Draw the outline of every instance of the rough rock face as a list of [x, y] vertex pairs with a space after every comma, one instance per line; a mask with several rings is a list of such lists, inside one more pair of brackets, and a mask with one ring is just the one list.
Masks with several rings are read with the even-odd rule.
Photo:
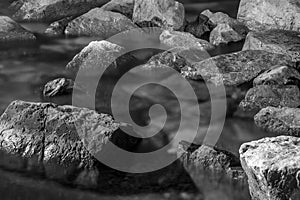
[[4, 16], [0, 16], [0, 43], [5, 42], [13, 42], [28, 41], [32, 41], [36, 40], [36, 38], [33, 34], [26, 30], [13, 20], [11, 18]]
[[266, 138], [256, 141], [250, 142], [242, 145], [240, 149], [240, 157], [242, 165], [247, 175], [252, 199], [267, 200], [294, 200], [299, 199], [300, 195], [299, 185], [300, 179], [299, 173], [300, 171], [300, 139], [295, 137], [285, 136], [279, 136], [281, 137], [270, 138]]
[[207, 33], [209, 33], [215, 26], [209, 19], [208, 17], [202, 14], [200, 14], [196, 19], [195, 21], [189, 22], [188, 23], [185, 28], [185, 32], [188, 32], [194, 35], [195, 37], [200, 38]]
[[102, 5], [109, 0], [16, 0], [11, 6], [12, 9], [16, 11], [12, 18], [18, 21], [43, 21], [52, 22], [66, 17], [73, 16], [78, 16], [87, 12], [91, 9]]
[[133, 21], [143, 27], [148, 26], [156, 26], [173, 30], [178, 30], [182, 28], [184, 24], [185, 14], [184, 6], [180, 3], [176, 1], [172, 0], [135, 0], [134, 10], [133, 15]]
[[300, 5], [298, 0], [279, 0], [275, 1], [271, 0], [241, 0], [238, 13], [238, 19], [244, 22], [251, 29], [269, 28], [289, 30], [300, 31]]
[[101, 7], [104, 10], [108, 11], [117, 12], [122, 14], [126, 16], [131, 19], [132, 19], [134, 7], [135, 0], [111, 0], [111, 1]]
[[258, 111], [263, 108], [270, 106], [279, 107], [298, 107], [300, 104], [300, 92], [298, 87], [296, 86], [286, 86], [266, 85], [260, 85], [250, 89], [247, 93], [245, 98], [240, 104], [240, 106], [243, 110], [248, 111]]
[[210, 43], [212, 43], [214, 45], [225, 44], [232, 42], [237, 42], [243, 40], [245, 37], [236, 32], [229, 24], [220, 24], [215, 28], [213, 29], [210, 35]]
[[70, 79], [63, 78], [59, 78], [49, 82], [44, 86], [43, 95], [46, 97], [52, 97], [60, 95], [70, 94], [72, 92], [74, 84], [74, 81]]
[[217, 56], [192, 65], [194, 67], [182, 70], [182, 74], [186, 77], [195, 80], [199, 80], [203, 79], [212, 83], [216, 85], [221, 85], [222, 83], [227, 86], [233, 86], [242, 84], [250, 81], [261, 73], [267, 70], [276, 65], [288, 65], [293, 66], [293, 64], [290, 57], [285, 55], [270, 53], [265, 51], [255, 50], [248, 50], [235, 53], [228, 54]]
[[125, 16], [121, 14], [108, 11], [104, 11], [104, 10], [100, 8], [96, 8], [91, 10], [87, 13], [69, 22], [65, 30], [65, 35], [86, 36], [99, 36], [105, 39], [121, 32], [136, 28], [132, 21]]
[[[292, 57], [294, 61], [300, 61], [300, 36], [299, 32], [292, 31], [278, 30], [274, 30], [272, 29], [270, 30], [258, 32], [251, 32], [247, 35], [245, 43], [243, 49], [244, 50], [252, 49], [253, 50], [263, 50], [268, 51], [274, 53], [284, 54], [288, 55]], [[300, 17], [300, 12], [299, 15]]]
[[256, 115], [254, 119], [257, 126], [260, 127], [269, 132], [300, 137], [300, 109], [296, 108], [290, 108], [284, 107], [282, 108], [268, 107], [263, 109]]
[[46, 29], [45, 33], [47, 36], [51, 36], [52, 37], [64, 35], [65, 30], [69, 22], [73, 20], [75, 18], [73, 17], [68, 17], [64, 18], [58, 21], [51, 23], [47, 29]]

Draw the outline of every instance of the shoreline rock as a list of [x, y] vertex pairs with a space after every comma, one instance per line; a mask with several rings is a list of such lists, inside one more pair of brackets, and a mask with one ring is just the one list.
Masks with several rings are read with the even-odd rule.
[[45, 97], [53, 97], [63, 95], [71, 94], [73, 90], [74, 86], [74, 81], [70, 79], [63, 78], [59, 78], [49, 82], [44, 86], [43, 95]]
[[134, 8], [135, 0], [112, 0], [110, 1], [101, 7], [103, 10], [108, 11], [116, 12], [124, 15], [130, 19], [132, 19]]
[[209, 41], [210, 39], [210, 43], [216, 46], [217, 46], [221, 44], [227, 44], [231, 42], [237, 42], [242, 40], [245, 39], [245, 36], [241, 35], [237, 32], [228, 24], [219, 24], [218, 26], [211, 31]]
[[202, 14], [200, 14], [194, 21], [188, 22], [187, 23], [187, 24], [184, 31], [192, 34], [196, 37], [201, 39], [207, 34], [211, 32], [215, 26], [209, 19], [208, 17]]

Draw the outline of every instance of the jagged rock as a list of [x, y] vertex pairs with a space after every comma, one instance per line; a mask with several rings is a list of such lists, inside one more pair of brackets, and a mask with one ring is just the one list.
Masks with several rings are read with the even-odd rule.
[[51, 23], [47, 29], [46, 28], [45, 34], [48, 36], [54, 36], [52, 37], [64, 35], [65, 30], [69, 22], [73, 20], [75, 18], [73, 17], [67, 17], [65, 18], [64, 18], [58, 21]]
[[0, 43], [7, 42], [15, 42], [28, 41], [32, 41], [36, 40], [36, 37], [31, 33], [22, 27], [20, 25], [10, 18], [6, 16], [0, 16]]
[[96, 8], [91, 10], [87, 13], [76, 18], [70, 22], [68, 24], [65, 30], [65, 35], [82, 36], [99, 36], [105, 39], [110, 37], [116, 34], [132, 29], [137, 28], [130, 19], [120, 13], [116, 13], [108, 11], [104, 11], [104, 10], [100, 8]]
[[261, 73], [267, 70], [276, 65], [288, 65], [292, 66], [294, 65], [289, 56], [278, 54], [270, 53], [265, 51], [255, 50], [248, 50], [235, 53], [232, 53], [218, 56], [193, 64], [192, 68], [182, 69], [182, 75], [188, 78], [195, 80], [199, 80], [203, 79], [216, 85], [220, 85], [233, 86], [242, 84], [250, 81]]
[[205, 34], [210, 32], [215, 26], [209, 19], [208, 17], [202, 14], [200, 14], [196, 19], [195, 21], [189, 22], [187, 24], [185, 28], [185, 32], [188, 32], [194, 35], [195, 37], [200, 38], [204, 36]]
[[286, 86], [268, 85], [260, 85], [250, 89], [247, 93], [245, 98], [240, 104], [240, 106], [243, 110], [248, 111], [258, 111], [263, 108], [270, 106], [279, 107], [298, 107], [300, 104], [300, 92], [298, 87], [296, 86], [290, 85]]
[[60, 79], [56, 79], [47, 83], [44, 87], [43, 93], [44, 97], [53, 97], [55, 96], [68, 94], [72, 93], [74, 84], [74, 81], [70, 79], [62, 78], [58, 78]]
[[281, 30], [277, 30], [271, 29], [273, 30], [269, 30], [258, 32], [251, 32], [247, 35], [245, 43], [243, 49], [244, 50], [252, 49], [253, 50], [263, 50], [268, 51], [274, 53], [284, 54], [288, 55], [292, 57], [294, 61], [300, 61], [300, 32]]
[[12, 3], [11, 8], [16, 11], [13, 16], [13, 19], [20, 21], [33, 21], [52, 22], [66, 17], [73, 16], [78, 16], [87, 12], [91, 9], [105, 4], [109, 0], [75, 0], [77, 1], [71, 0], [18, 0]]
[[266, 0], [241, 0], [238, 13], [238, 19], [244, 22], [249, 28], [253, 30], [260, 29], [279, 29], [299, 31], [300, 29], [300, 5], [298, 0], [282, 0], [278, 1]]
[[135, 0], [111, 0], [111, 1], [101, 7], [104, 10], [108, 11], [117, 12], [122, 14], [126, 16], [130, 19], [132, 19], [134, 7]]
[[299, 187], [300, 177], [300, 139], [295, 137], [285, 136], [279, 136], [281, 137], [266, 138], [241, 145], [240, 151], [241, 163], [247, 175], [252, 199], [263, 200], [296, 200], [300, 198], [300, 191]]
[[162, 32], [160, 36], [160, 42], [165, 45], [172, 48], [197, 48], [203, 50], [210, 50], [214, 48], [210, 43], [204, 40], [196, 38], [192, 34], [183, 32], [166, 30]]
[[184, 24], [185, 14], [184, 6], [180, 3], [176, 1], [172, 0], [135, 0], [134, 10], [133, 15], [133, 21], [143, 27], [146, 26], [156, 26], [173, 30], [178, 30], [182, 28]]
[[263, 73], [256, 78], [255, 78], [253, 82], [254, 86], [263, 85], [300, 85], [300, 74], [295, 68], [287, 66], [274, 66], [269, 70]]
[[221, 44], [227, 44], [231, 42], [237, 42], [243, 40], [245, 37], [236, 32], [229, 24], [220, 24], [215, 28], [214, 28], [210, 34], [210, 43], [217, 46]]
[[269, 132], [300, 137], [300, 109], [296, 108], [288, 108], [286, 107], [282, 108], [268, 107], [263, 109], [257, 114], [256, 115], [254, 119], [257, 126]]

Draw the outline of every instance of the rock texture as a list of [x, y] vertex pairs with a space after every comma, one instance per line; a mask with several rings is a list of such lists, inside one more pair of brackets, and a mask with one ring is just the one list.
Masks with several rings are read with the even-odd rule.
[[215, 26], [215, 24], [214, 24], [210, 21], [208, 17], [202, 14], [201, 14], [196, 18], [197, 19], [191, 22], [188, 22], [185, 28], [185, 32], [188, 32], [192, 34], [196, 37], [198, 38], [202, 38], [205, 34], [211, 32], [211, 31]]
[[54, 22], [50, 24], [48, 28], [46, 29], [45, 34], [48, 36], [53, 37], [60, 36], [64, 35], [66, 27], [67, 27], [68, 23], [74, 19], [74, 17], [67, 17], [65, 18], [64, 18], [60, 20]]
[[101, 7], [104, 10], [108, 11], [117, 12], [122, 14], [126, 16], [131, 19], [132, 19], [134, 7], [135, 0], [111, 0], [111, 1]]
[[254, 118], [256, 125], [260, 127], [269, 132], [300, 137], [300, 109], [296, 108], [290, 108], [284, 107], [282, 108], [269, 107], [262, 109]]
[[228, 24], [220, 24], [215, 28], [213, 29], [210, 35], [210, 43], [217, 46], [221, 44], [227, 44], [231, 42], [237, 42], [242, 40], [246, 37], [242, 35], [241, 35], [237, 32]]
[[251, 142], [241, 145], [240, 151], [241, 163], [247, 175], [252, 199], [267, 200], [294, 200], [299, 199], [300, 195], [299, 183], [300, 181], [300, 139], [295, 137], [281, 136], [282, 137], [266, 138], [256, 141]]
[[258, 32], [251, 32], [247, 35], [245, 43], [243, 49], [244, 50], [252, 49], [253, 50], [263, 50], [268, 51], [274, 53], [284, 54], [288, 55], [292, 57], [294, 61], [300, 61], [300, 32], [281, 30], [275, 30], [270, 30]]
[[0, 43], [7, 42], [15, 42], [28, 41], [32, 41], [36, 40], [36, 37], [31, 33], [22, 27], [20, 25], [10, 18], [5, 16], [0, 16]]
[[172, 0], [135, 0], [134, 10], [133, 15], [133, 21], [143, 27], [151, 26], [155, 26], [169, 29], [173, 30], [177, 30], [182, 29], [184, 24], [185, 14], [184, 6], [180, 3], [176, 1]]
[[298, 0], [275, 0], [277, 1], [269, 0], [241, 0], [238, 13], [238, 19], [244, 22], [249, 28], [254, 30], [264, 28], [270, 29], [269, 28], [289, 30], [300, 31], [300, 5]]
[[104, 10], [100, 8], [96, 8], [91, 10], [87, 13], [69, 22], [65, 30], [65, 35], [82, 36], [99, 36], [105, 39], [110, 37], [116, 34], [132, 29], [137, 28], [132, 21], [122, 14], [108, 11], [104, 11]]
[[191, 68], [189, 68], [182, 70], [182, 75], [195, 80], [199, 80], [203, 79], [216, 85], [236, 86], [250, 81], [261, 73], [267, 70], [276, 65], [288, 65], [293, 66], [293, 64], [290, 57], [285, 55], [270, 53], [265, 51], [255, 50], [249, 50], [217, 56], [194, 64]]
[[74, 81], [70, 79], [62, 78], [58, 78], [60, 79], [56, 79], [47, 83], [44, 87], [43, 93], [44, 97], [52, 97], [60, 95], [64, 95], [72, 93], [74, 85]]

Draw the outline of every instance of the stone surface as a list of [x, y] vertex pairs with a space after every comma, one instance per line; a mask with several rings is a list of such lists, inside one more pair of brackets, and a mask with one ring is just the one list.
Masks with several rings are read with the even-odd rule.
[[205, 34], [210, 32], [215, 26], [216, 25], [212, 23], [207, 16], [200, 14], [194, 21], [190, 22], [188, 22], [185, 28], [185, 32], [188, 32], [192, 34], [196, 37], [198, 38], [202, 38]]
[[13, 16], [14, 19], [18, 21], [33, 21], [52, 22], [66, 17], [73, 16], [78, 16], [87, 12], [91, 9], [102, 5], [109, 0], [50, 0], [18, 0], [13, 2], [11, 6], [12, 10], [16, 11]]
[[143, 27], [148, 26], [156, 26], [173, 30], [178, 30], [182, 28], [184, 24], [185, 14], [184, 6], [180, 3], [176, 1], [172, 0], [135, 0], [134, 10], [133, 15], [133, 21]]
[[56, 96], [69, 94], [72, 93], [74, 84], [74, 81], [70, 79], [62, 78], [58, 78], [60, 79], [56, 79], [47, 83], [44, 87], [43, 93], [44, 97], [52, 97]]
[[240, 106], [243, 110], [248, 111], [258, 111], [263, 108], [265, 108], [269, 106], [280, 107], [298, 107], [300, 104], [300, 92], [298, 87], [296, 86], [291, 85], [285, 86], [264, 85], [260, 85], [250, 89], [247, 93], [245, 98], [240, 104]]
[[0, 16], [0, 43], [7, 42], [15, 42], [28, 41], [32, 41], [36, 40], [36, 37], [31, 33], [22, 27], [20, 25], [10, 18], [5, 16]]
[[295, 137], [285, 136], [279, 136], [281, 137], [266, 138], [241, 145], [240, 151], [241, 163], [247, 175], [250, 188], [250, 192], [252, 196], [252, 199], [263, 200], [296, 200], [300, 198], [300, 191], [299, 187], [300, 177], [300, 139]]
[[65, 30], [69, 22], [73, 20], [75, 18], [73, 17], [67, 17], [65, 18], [64, 18], [60, 20], [54, 22], [49, 25], [45, 32], [46, 35], [49, 36], [53, 37], [58, 36], [60, 36], [64, 35]]
[[132, 19], [134, 7], [135, 0], [111, 0], [106, 4], [101, 7], [104, 10], [108, 11], [117, 12], [122, 14], [126, 16], [131, 19]]
[[244, 22], [249, 28], [254, 30], [256, 29], [267, 28], [267, 29], [271, 28], [278, 29], [291, 30], [300, 31], [300, 5], [298, 0], [279, 0], [275, 1], [271, 0], [241, 0], [238, 13], [238, 19]]
[[293, 65], [289, 56], [271, 53], [265, 51], [255, 50], [247, 50], [249, 51], [244, 51], [222, 55], [210, 58], [192, 65], [192, 68], [189, 68], [182, 70], [182, 75], [188, 78], [195, 80], [199, 80], [203, 79], [212, 83], [216, 85], [222, 85], [222, 81], [225, 86], [231, 86], [238, 85], [249, 82], [256, 77], [261, 73], [267, 70], [276, 65]]
[[82, 36], [99, 36], [105, 39], [110, 37], [116, 34], [132, 29], [137, 28], [132, 21], [122, 14], [108, 11], [104, 11], [103, 9], [99, 8], [95, 8], [81, 16], [76, 18], [70, 22], [68, 24], [65, 30], [65, 35]]
[[245, 37], [236, 32], [229, 24], [220, 24], [215, 28], [214, 28], [210, 34], [210, 43], [212, 43], [214, 45], [227, 44], [231, 42], [237, 42], [243, 40]]
[[244, 50], [252, 49], [253, 50], [263, 50], [268, 51], [274, 53], [284, 54], [288, 55], [292, 57], [294, 61], [300, 61], [300, 34], [299, 32], [291, 31], [279, 30], [275, 30], [270, 30], [258, 32], [251, 32], [247, 35], [245, 43], [243, 49]]
[[268, 107], [263, 109], [257, 114], [256, 115], [254, 119], [257, 126], [260, 127], [269, 132], [300, 137], [300, 109], [296, 108], [290, 108], [284, 107], [282, 108]]

